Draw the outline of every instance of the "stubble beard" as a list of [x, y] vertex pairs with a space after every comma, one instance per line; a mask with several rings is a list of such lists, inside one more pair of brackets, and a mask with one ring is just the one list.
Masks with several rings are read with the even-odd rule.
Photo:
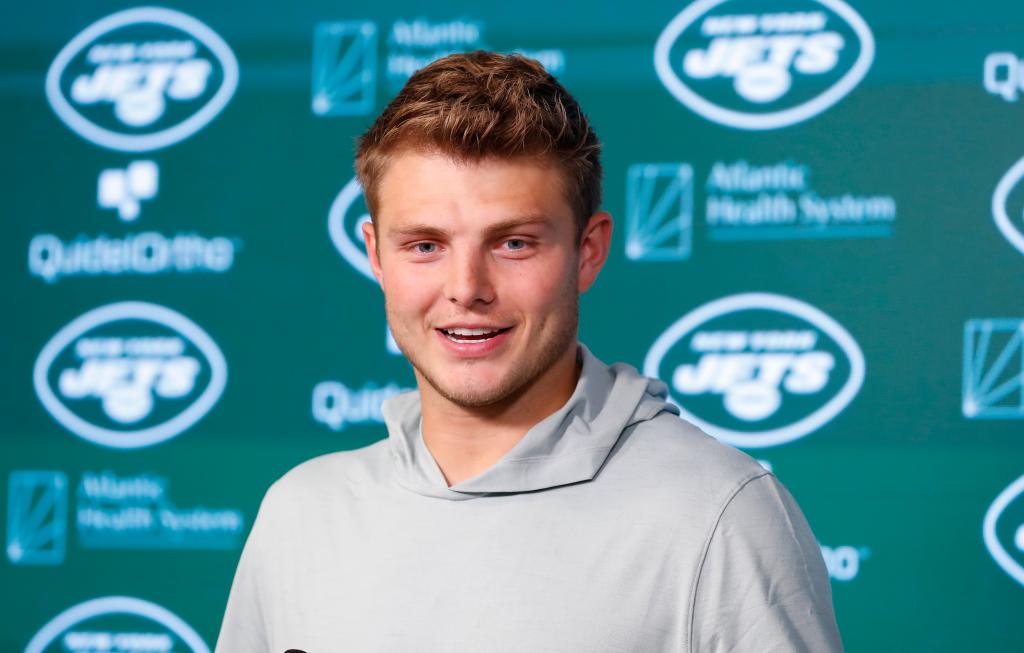
[[[412, 348], [402, 343], [404, 339], [393, 328], [393, 335], [399, 348], [415, 369], [419, 377], [426, 381], [440, 396], [459, 407], [478, 409], [510, 403], [527, 391], [534, 383], [553, 367], [569, 348], [576, 344], [578, 330], [579, 298], [574, 283], [560, 300], [567, 309], [566, 320], [558, 325], [556, 330], [542, 343], [538, 350], [525, 352], [522, 360], [513, 362], [513, 368], [491, 388], [456, 387], [452, 384], [446, 384], [443, 379], [433, 373]], [[385, 306], [389, 324], [395, 324], [389, 304], [385, 299]]]

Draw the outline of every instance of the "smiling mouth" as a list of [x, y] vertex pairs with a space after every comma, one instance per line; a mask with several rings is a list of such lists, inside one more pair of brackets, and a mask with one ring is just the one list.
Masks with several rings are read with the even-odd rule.
[[463, 344], [468, 344], [484, 342], [489, 340], [510, 330], [511, 326], [506, 328], [460, 328], [438, 329], [444, 336], [454, 343]]

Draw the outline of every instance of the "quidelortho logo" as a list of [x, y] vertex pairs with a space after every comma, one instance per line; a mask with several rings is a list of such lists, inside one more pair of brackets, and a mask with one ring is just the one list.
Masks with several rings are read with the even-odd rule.
[[1024, 475], [1012, 483], [998, 495], [986, 512], [983, 522], [983, 539], [988, 550], [998, 565], [1017, 582], [1024, 585], [1024, 497]]
[[97, 185], [97, 203], [101, 209], [116, 209], [120, 219], [125, 222], [131, 222], [137, 219], [141, 211], [141, 202], [155, 198], [159, 187], [159, 168], [153, 160], [132, 161], [125, 169], [114, 168], [101, 171]]
[[60, 119], [85, 139], [109, 149], [136, 152], [159, 149], [187, 138], [205, 126], [223, 109], [234, 93], [238, 80], [238, 64], [231, 50], [221, 37], [200, 21], [181, 12], [155, 7], [141, 7], [117, 12], [90, 25], [62, 49], [48, 69], [45, 94]]
[[36, 360], [33, 376], [36, 393], [45, 407], [56, 420], [73, 433], [96, 444], [116, 448], [137, 448], [153, 445], [174, 437], [201, 419], [218, 400], [226, 384], [227, 367], [223, 354], [208, 334], [185, 316], [161, 306], [140, 302], [122, 302], [104, 306], [85, 313], [60, 330], [44, 347]]
[[843, 0], [789, 0], [770, 3], [773, 9], [765, 10], [766, 3], [755, 0], [699, 0], [685, 7], [665, 28], [654, 47], [655, 70], [665, 87], [683, 104], [705, 118], [727, 126], [751, 130], [775, 129], [802, 122], [828, 109], [856, 87], [869, 70], [874, 57], [874, 39], [866, 22]]
[[985, 90], [989, 93], [1000, 97], [1008, 103], [1016, 103], [1024, 90], [1024, 61], [1012, 52], [995, 52], [987, 55], [984, 61], [983, 83]]
[[312, 399], [312, 414], [315, 421], [325, 424], [334, 431], [342, 431], [348, 426], [369, 423], [383, 423], [384, 419], [381, 409], [382, 404], [385, 400], [413, 389], [400, 387], [393, 382], [380, 387], [370, 382], [360, 389], [351, 389], [337, 381], [322, 381], [314, 387]]
[[11, 473], [8, 484], [8, 500], [6, 553], [12, 564], [36, 565], [56, 565], [62, 563], [66, 553], [68, 500], [68, 478], [63, 472], [18, 470]]
[[997, 227], [1002, 234], [1020, 253], [1024, 254], [1024, 184], [1020, 183], [1024, 175], [1024, 157], [1015, 163], [1000, 180], [995, 189], [992, 200], [992, 214]]
[[810, 434], [838, 415], [858, 393], [865, 375], [865, 359], [855, 340], [840, 324], [815, 307], [792, 298], [768, 293], [750, 293], [724, 297], [699, 307], [678, 320], [656, 339], [644, 360], [644, 374], [666, 380], [683, 417], [724, 442], [741, 447], [762, 447], [782, 444]]
[[127, 234], [122, 237], [110, 238], [102, 235], [94, 238], [81, 235], [70, 241], [63, 240], [54, 234], [38, 234], [31, 239], [28, 251], [28, 267], [31, 274], [52, 284], [66, 277], [94, 276], [147, 275], [171, 273], [224, 273], [231, 269], [240, 240], [219, 236], [209, 238], [195, 233], [183, 232], [170, 237], [154, 231]]
[[1024, 419], [1024, 319], [973, 319], [965, 323], [964, 336], [962, 412], [966, 418]]
[[179, 617], [162, 606], [138, 598], [123, 596], [107, 596], [86, 601], [67, 609], [48, 622], [30, 641], [25, 649], [25, 653], [93, 653], [100, 651], [131, 653], [173, 652], [209, 653], [209, 648], [194, 629]]

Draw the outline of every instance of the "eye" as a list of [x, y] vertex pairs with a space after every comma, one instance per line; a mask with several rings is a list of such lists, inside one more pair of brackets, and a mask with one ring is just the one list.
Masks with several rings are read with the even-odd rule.
[[516, 238], [512, 238], [505, 241], [505, 244], [508, 249], [513, 251], [525, 249], [527, 245], [526, 241], [522, 239]]
[[414, 251], [419, 254], [434, 254], [437, 250], [437, 244], [430, 242], [418, 242], [413, 247]]

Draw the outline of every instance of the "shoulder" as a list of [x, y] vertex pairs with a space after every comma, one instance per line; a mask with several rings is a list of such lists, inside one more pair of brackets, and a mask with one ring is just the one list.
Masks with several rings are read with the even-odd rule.
[[646, 480], [644, 484], [704, 498], [703, 505], [721, 507], [746, 484], [755, 479], [768, 475], [768, 471], [747, 454], [717, 440], [671, 412], [664, 411], [650, 419], [631, 426], [623, 434], [609, 463], [610, 469], [620, 468], [622, 473]]
[[387, 438], [359, 449], [329, 453], [305, 461], [295, 466], [273, 483], [267, 491], [260, 509], [260, 513], [286, 511], [297, 507], [304, 508], [343, 496], [355, 497], [371, 491], [382, 482], [391, 460]]

